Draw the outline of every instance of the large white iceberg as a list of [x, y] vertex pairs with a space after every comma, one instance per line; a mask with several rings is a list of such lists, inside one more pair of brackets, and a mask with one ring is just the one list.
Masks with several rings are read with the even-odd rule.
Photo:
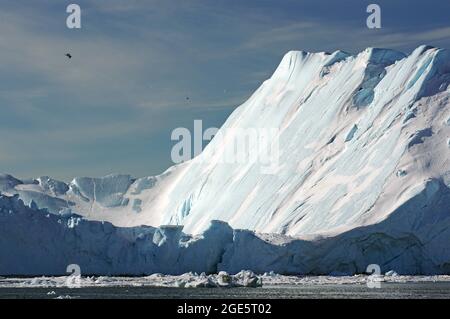
[[[17, 195], [23, 203], [25, 213], [19, 214], [15, 208], [2, 208], [0, 274], [13, 272], [22, 260], [27, 260], [21, 273], [59, 273], [72, 251], [89, 273], [181, 273], [187, 271], [211, 272], [222, 270], [234, 273], [246, 268], [258, 272], [273, 271], [284, 273], [320, 274], [364, 272], [368, 264], [378, 264], [386, 271], [393, 269], [400, 274], [450, 273], [450, 156], [450, 54], [448, 50], [421, 46], [408, 55], [391, 50], [369, 48], [354, 56], [344, 52], [324, 53], [288, 52], [274, 73], [244, 104], [237, 108], [219, 131], [222, 138], [214, 138], [202, 153], [193, 160], [174, 166], [161, 175], [136, 179], [126, 175], [113, 175], [102, 178], [76, 178], [69, 185], [44, 176], [32, 181], [21, 181], [9, 175], [0, 175], [1, 206], [21, 203], [18, 198], [6, 197]], [[258, 129], [273, 128], [277, 130], [276, 141], [279, 148], [278, 165], [268, 174], [259, 162], [223, 162], [221, 156], [230, 152], [236, 129]], [[34, 232], [20, 231], [21, 227], [35, 221]], [[27, 256], [36, 256], [36, 264], [31, 267]], [[45, 243], [36, 249], [36, 241]], [[5, 269], [4, 257], [10, 262]]]

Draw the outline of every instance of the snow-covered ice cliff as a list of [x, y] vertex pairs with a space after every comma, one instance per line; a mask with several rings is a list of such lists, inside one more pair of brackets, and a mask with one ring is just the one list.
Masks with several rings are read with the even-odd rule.
[[[259, 272], [303, 273], [318, 274], [363, 272], [368, 264], [378, 264], [385, 270], [395, 269], [398, 273], [450, 273], [450, 170], [450, 54], [448, 50], [421, 46], [408, 55], [391, 50], [369, 48], [354, 56], [344, 52], [324, 53], [288, 52], [274, 73], [245, 103], [236, 109], [220, 130], [223, 138], [213, 139], [203, 152], [193, 160], [174, 166], [161, 175], [135, 179], [126, 175], [114, 175], [101, 178], [77, 178], [68, 184], [44, 177], [29, 181], [21, 181], [9, 175], [0, 175], [1, 209], [0, 274], [10, 273], [17, 268], [22, 275], [36, 269], [37, 274], [58, 272], [70, 260], [78, 261], [91, 273], [140, 273], [226, 270], [230, 272], [249, 269]], [[257, 162], [224, 163], [220, 157], [234, 147], [233, 128], [277, 129], [278, 166], [268, 175]], [[31, 268], [30, 255], [37, 259]], [[159, 238], [165, 238], [164, 245], [158, 244]]]

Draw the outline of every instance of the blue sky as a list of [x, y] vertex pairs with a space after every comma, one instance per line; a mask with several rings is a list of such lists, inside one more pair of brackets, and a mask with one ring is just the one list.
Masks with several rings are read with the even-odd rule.
[[[177, 127], [192, 128], [194, 119], [202, 119], [205, 127], [220, 126], [231, 112], [248, 97], [274, 70], [285, 53], [290, 50], [321, 51], [343, 50], [355, 53], [367, 47], [386, 47], [408, 52], [423, 43], [450, 49], [450, 1], [442, 0], [369, 1], [357, 0], [328, 1], [286, 0], [179, 0], [154, 1], [118, 0], [61, 1], [43, 0], [3, 0], [0, 4], [0, 170], [21, 177], [48, 175], [67, 180], [75, 176], [100, 176], [112, 173], [129, 173], [135, 176], [158, 174], [171, 165], [170, 151], [175, 142], [170, 140], [171, 131]], [[66, 5], [76, 3], [82, 7], [82, 27], [79, 31], [66, 29]], [[366, 26], [366, 8], [369, 3], [378, 3], [382, 9], [382, 30], [369, 30]], [[74, 57], [70, 61], [63, 55], [70, 51]]]

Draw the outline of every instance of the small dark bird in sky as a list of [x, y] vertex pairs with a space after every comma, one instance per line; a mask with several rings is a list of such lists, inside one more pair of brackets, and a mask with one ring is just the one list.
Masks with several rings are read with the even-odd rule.
[[72, 55], [70, 53], [66, 53], [65, 56], [70, 59], [72, 58]]
[[186, 100], [189, 100], [191, 98], [187, 97], [186, 96]]

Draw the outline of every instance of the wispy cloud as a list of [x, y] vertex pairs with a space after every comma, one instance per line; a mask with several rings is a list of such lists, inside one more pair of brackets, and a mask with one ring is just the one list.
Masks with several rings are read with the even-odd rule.
[[394, 31], [383, 34], [376, 38], [376, 42], [384, 46], [388, 47], [401, 48], [407, 46], [417, 46], [418, 43], [427, 44], [432, 44], [437, 41], [445, 41], [450, 44], [450, 27], [440, 27], [420, 32], [396, 32]]

